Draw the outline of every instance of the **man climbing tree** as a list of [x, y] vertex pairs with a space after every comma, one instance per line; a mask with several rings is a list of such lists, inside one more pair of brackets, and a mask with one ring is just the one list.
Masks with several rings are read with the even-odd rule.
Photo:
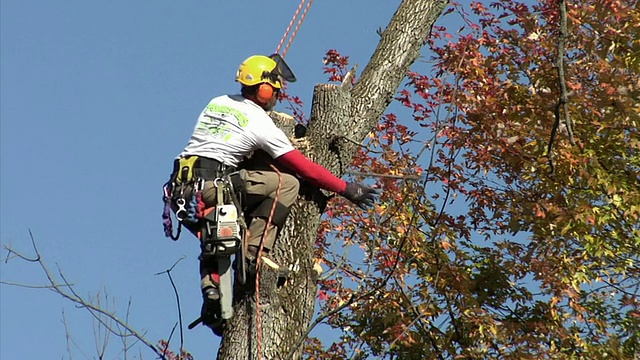
[[[269, 253], [273, 248], [277, 234], [284, 224], [292, 206], [298, 195], [299, 183], [297, 176], [316, 187], [338, 193], [361, 207], [371, 206], [374, 199], [374, 190], [361, 184], [343, 181], [321, 166], [311, 161], [295, 148], [285, 134], [276, 126], [266, 112], [274, 108], [284, 82], [296, 80], [291, 70], [280, 56], [276, 54], [271, 56], [255, 55], [248, 58], [240, 65], [235, 80], [241, 84], [240, 94], [219, 96], [211, 100], [200, 115], [188, 144], [175, 160], [171, 179], [165, 187], [166, 199], [171, 205], [181, 223], [197, 236], [200, 230], [199, 218], [192, 219], [187, 215], [197, 212], [192, 207], [197, 206], [199, 199], [206, 208], [213, 207], [219, 202], [218, 181], [233, 172], [246, 199], [243, 206], [250, 219], [247, 234], [247, 271], [253, 275], [257, 269], [259, 256], [265, 264], [276, 270], [283, 270], [277, 264], [259, 252]], [[209, 239], [201, 239], [203, 252], [200, 257], [200, 271], [203, 302], [201, 320], [217, 335], [222, 335], [225, 319], [221, 316], [220, 297], [220, 274], [214, 254], [210, 253]]]

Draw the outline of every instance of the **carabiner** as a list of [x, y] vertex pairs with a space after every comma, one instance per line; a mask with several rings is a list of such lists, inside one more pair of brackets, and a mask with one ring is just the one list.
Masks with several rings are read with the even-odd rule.
[[188, 212], [185, 206], [186, 206], [186, 202], [184, 198], [181, 198], [177, 199], [176, 204], [179, 207], [176, 211], [176, 217], [179, 221], [183, 221], [186, 217], [188, 214]]
[[217, 178], [213, 180], [214, 185], [217, 189], [220, 185], [219, 184], [219, 182], [221, 182], [223, 186], [226, 182], [226, 180], [222, 178]]
[[205, 184], [205, 180], [200, 178], [196, 180], [195, 189], [194, 189], [196, 192], [204, 190]]

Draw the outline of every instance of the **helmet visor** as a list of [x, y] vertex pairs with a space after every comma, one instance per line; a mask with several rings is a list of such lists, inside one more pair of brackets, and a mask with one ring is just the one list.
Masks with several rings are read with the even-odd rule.
[[291, 69], [280, 55], [276, 53], [269, 56], [269, 57], [276, 62], [276, 68], [271, 72], [275, 72], [277, 76], [285, 81], [290, 82], [294, 82], [297, 80]]

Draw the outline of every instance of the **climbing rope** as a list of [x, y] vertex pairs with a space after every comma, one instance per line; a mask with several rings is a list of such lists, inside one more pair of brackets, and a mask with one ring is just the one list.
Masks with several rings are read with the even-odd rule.
[[[283, 51], [280, 55], [284, 58], [296, 35], [302, 23], [303, 22], [310, 7], [314, 0], [301, 0], [300, 4], [294, 14], [279, 44], [275, 52], [276, 53], [280, 53], [280, 51], [291, 31], [293, 25], [296, 20], [300, 14], [301, 10], [302, 13], [285, 47]], [[302, 11], [303, 5], [305, 9]], [[306, 1], [306, 7], [305, 5]]]
[[[282, 173], [273, 165], [270, 166], [278, 175], [278, 185], [269, 216], [265, 226], [265, 230], [260, 240], [260, 244], [256, 258], [256, 319], [257, 347], [258, 359], [262, 359], [262, 329], [260, 303], [260, 268], [262, 255], [264, 248], [264, 242], [268, 235], [270, 226], [274, 215], [277, 203], [279, 198], [282, 185]], [[285, 32], [275, 52], [280, 54], [284, 58], [289, 49], [303, 22], [313, 1], [314, 0], [301, 0], [301, 1], [285, 31]], [[290, 33], [291, 35], [283, 50], [282, 48]], [[300, 17], [292, 31], [292, 27], [299, 15]], [[249, 231], [247, 230], [246, 238], [249, 238]]]
[[278, 184], [273, 202], [268, 219], [265, 226], [265, 230], [261, 238], [260, 244], [256, 258], [256, 321], [257, 345], [258, 359], [262, 359], [262, 331], [261, 322], [260, 299], [260, 269], [261, 259], [264, 247], [264, 242], [267, 237], [269, 230], [275, 211], [277, 203], [279, 198], [282, 185], [282, 173], [271, 163], [271, 167], [278, 175]]

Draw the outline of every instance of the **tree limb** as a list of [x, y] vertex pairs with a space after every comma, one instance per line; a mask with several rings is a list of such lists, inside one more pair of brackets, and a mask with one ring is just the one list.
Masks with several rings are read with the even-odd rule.
[[552, 147], [559, 127], [561, 122], [561, 118], [560, 109], [562, 108], [565, 119], [565, 123], [569, 136], [570, 143], [575, 146], [576, 145], [574, 137], [572, 121], [569, 113], [568, 100], [564, 68], [565, 44], [567, 36], [567, 25], [566, 0], [559, 0], [560, 20], [560, 33], [558, 41], [556, 65], [556, 69], [558, 74], [558, 81], [560, 92], [560, 96], [554, 108], [555, 120], [552, 129], [547, 149], [548, 162], [551, 169], [550, 172], [554, 173], [554, 166], [552, 154]]
[[[45, 287], [57, 293], [64, 298], [84, 308], [111, 332], [118, 336], [132, 336], [136, 338], [164, 360], [163, 353], [156, 346], [150, 342], [142, 335], [125, 322], [119, 319], [116, 315], [109, 312], [98, 305], [86, 300], [75, 292], [73, 285], [68, 282], [60, 270], [59, 273], [63, 280], [63, 284], [59, 282], [52, 273], [44, 261], [39, 251], [31, 230], [29, 230], [31, 244], [36, 256], [35, 258], [30, 258], [19, 253], [9, 246], [2, 245], [7, 251], [17, 256], [24, 261], [38, 263], [50, 284]], [[99, 315], [102, 315], [111, 320], [126, 330], [129, 334], [123, 334], [116, 331], [102, 320]], [[13, 285], [9, 281], [2, 284]]]

